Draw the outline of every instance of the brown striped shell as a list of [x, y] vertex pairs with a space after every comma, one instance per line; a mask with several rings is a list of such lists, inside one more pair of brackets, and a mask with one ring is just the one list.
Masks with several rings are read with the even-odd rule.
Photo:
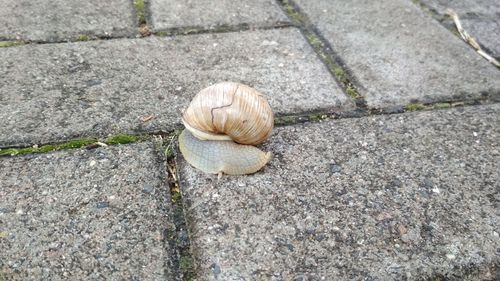
[[201, 91], [194, 97], [186, 111], [183, 114], [182, 120], [187, 129], [196, 137], [202, 140], [226, 140], [230, 139], [241, 144], [248, 144], [253, 145], [263, 143], [270, 135], [274, 125], [274, 115], [265, 97], [254, 89], [248, 86], [239, 83], [229, 82], [222, 82], [206, 88]]
[[262, 151], [252, 145], [261, 143], [269, 137], [274, 125], [274, 115], [265, 97], [254, 89], [242, 84], [230, 82], [222, 82], [204, 89], [194, 97], [187, 110], [183, 113], [182, 120], [186, 128], [179, 136], [179, 148], [187, 162], [193, 166], [207, 173], [212, 173], [238, 175], [254, 173], [264, 167], [271, 158], [271, 153]]

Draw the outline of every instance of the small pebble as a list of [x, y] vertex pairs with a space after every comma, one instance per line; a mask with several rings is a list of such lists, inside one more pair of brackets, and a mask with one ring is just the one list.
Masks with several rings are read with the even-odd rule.
[[97, 208], [101, 209], [102, 208], [108, 208], [109, 206], [109, 202], [101, 202], [97, 203]]

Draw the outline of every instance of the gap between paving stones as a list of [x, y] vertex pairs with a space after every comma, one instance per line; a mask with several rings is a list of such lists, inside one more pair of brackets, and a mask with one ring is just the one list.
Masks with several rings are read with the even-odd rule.
[[[143, 25], [139, 26], [141, 38], [148, 37], [153, 35], [159, 37], [171, 37], [189, 35], [203, 34], [224, 33], [239, 32], [253, 30], [266, 30], [288, 28], [294, 25], [287, 23], [280, 23], [272, 26], [251, 26], [246, 24], [232, 25], [220, 25], [209, 29], [197, 26], [187, 27], [172, 28], [155, 32], [151, 31], [149, 25]], [[131, 36], [116, 37], [106, 36], [102, 36], [87, 34], [81, 34], [69, 40], [45, 41], [38, 41], [34, 40], [30, 41], [26, 40], [20, 40], [0, 41], [0, 48], [5, 48], [25, 45], [28, 44], [54, 44], [104, 40], [122, 39], [127, 38], [132, 39], [137, 37]]]
[[166, 172], [168, 176], [168, 183], [170, 192], [173, 220], [175, 228], [175, 233], [169, 233], [167, 237], [170, 247], [176, 250], [176, 255], [178, 256], [172, 258], [175, 271], [180, 280], [193, 280], [195, 277], [195, 265], [193, 256], [191, 252], [191, 246], [185, 213], [185, 208], [182, 197], [178, 175], [179, 175], [176, 160], [178, 150], [176, 144], [177, 138], [181, 131], [182, 130], [176, 130], [171, 137], [163, 139], [162, 146], [166, 159]]
[[333, 50], [328, 42], [314, 26], [309, 20], [308, 18], [293, 1], [285, 0], [277, 0], [278, 3], [297, 28], [299, 28], [308, 42], [313, 48], [322, 62], [324, 63], [330, 73], [334, 76], [346, 95], [352, 98], [356, 105], [361, 110], [367, 110], [367, 106], [364, 97], [360, 95], [358, 88], [360, 88], [359, 84], [353, 76], [351, 71], [348, 69], [343, 61]]
[[288, 23], [279, 23], [274, 25], [268, 26], [252, 26], [248, 24], [226, 25], [218, 25], [208, 29], [203, 27], [198, 26], [194, 26], [171, 28], [152, 32], [153, 35], [161, 37], [179, 36], [186, 35], [202, 34], [221, 33], [236, 32], [252, 30], [262, 30], [279, 29], [294, 26]]
[[[479, 99], [459, 101], [446, 101], [434, 103], [411, 103], [407, 105], [399, 111], [367, 110], [358, 110], [347, 112], [306, 112], [288, 115], [276, 116], [274, 123], [276, 127], [286, 126], [310, 122], [314, 123], [332, 119], [358, 118], [375, 115], [381, 115], [396, 114], [424, 110], [437, 110], [458, 107], [500, 103], [500, 95], [492, 97], [488, 95], [483, 99]], [[8, 147], [0, 148], [0, 157], [45, 153], [62, 150], [83, 148], [91, 149], [107, 145], [114, 145], [148, 141], [156, 137], [161, 137], [167, 139], [175, 138], [181, 133], [182, 128], [178, 127], [171, 132], [154, 132], [147, 134], [122, 134], [110, 136], [105, 139], [100, 139], [96, 137], [77, 138], [62, 142], [38, 144], [33, 144], [29, 146], [19, 147]], [[167, 157], [171, 157], [173, 152], [172, 141], [169, 146], [165, 147], [165, 152]]]
[[133, 0], [133, 4], [135, 11], [139, 34], [143, 37], [146, 37], [151, 35], [151, 28], [147, 23], [147, 19], [149, 14], [149, 1], [145, 0]]
[[5, 156], [12, 156], [30, 154], [48, 153], [49, 152], [71, 149], [84, 148], [91, 149], [103, 146], [123, 144], [133, 143], [151, 140], [155, 136], [145, 135], [116, 135], [107, 138], [104, 140], [100, 140], [97, 138], [85, 138], [75, 139], [64, 142], [43, 144], [41, 145], [35, 144], [31, 146], [23, 147], [12, 147], [0, 148], [0, 157]]

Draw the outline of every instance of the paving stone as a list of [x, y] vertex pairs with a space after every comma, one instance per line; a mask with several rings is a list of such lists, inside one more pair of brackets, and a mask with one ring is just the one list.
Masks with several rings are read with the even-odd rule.
[[479, 1], [475, 0], [457, 0], [453, 1], [439, 0], [421, 0], [421, 2], [439, 14], [444, 20], [446, 25], [454, 26], [452, 19], [446, 16], [446, 10], [449, 8], [453, 9], [459, 16], [463, 27], [470, 35], [477, 39], [480, 44], [487, 48], [491, 55], [500, 58], [500, 2], [495, 0], [483, 0]]
[[464, 15], [468, 13], [477, 15], [482, 14], [492, 16], [496, 14], [500, 13], [500, 2], [493, 0], [452, 0], [454, 1], [446, 0], [419, 0], [419, 2], [423, 3], [434, 11], [442, 15], [445, 15], [448, 8], [454, 9], [456, 12], [460, 12]]
[[82, 149], [37, 155], [4, 158], [0, 159], [0, 260], [0, 280], [102, 280], [170, 280], [170, 250], [164, 241], [166, 231], [173, 231], [173, 224], [169, 222], [170, 203], [165, 168], [151, 143], [138, 144], [86, 150]]
[[500, 226], [498, 211], [500, 172], [500, 105], [496, 105], [337, 120], [277, 128], [263, 149], [274, 153], [274, 158], [263, 171], [247, 176], [223, 176], [219, 181], [216, 175], [206, 175], [189, 166], [180, 155], [178, 161], [183, 196], [194, 255], [202, 280], [481, 280], [493, 280], [500, 261], [498, 254], [500, 243], [498, 231]]
[[[30, 45], [0, 49], [0, 108], [0, 146], [19, 145], [59, 141], [64, 139], [88, 136], [105, 136], [112, 134], [152, 132], [173, 130], [175, 125], [180, 123], [180, 113], [198, 91], [212, 84], [223, 81], [236, 81], [252, 86], [268, 96], [271, 105], [277, 114], [291, 113], [318, 110], [350, 110], [353, 106], [352, 101], [342, 93], [335, 81], [296, 28], [232, 33], [195, 35], [166, 38], [124, 39], [56, 44]], [[150, 122], [142, 122], [143, 118], [151, 115], [155, 116]]]
[[485, 94], [496, 96], [500, 95], [500, 72], [457, 37], [440, 25], [411, 1], [395, 0], [369, 1], [365, 0], [345, 1], [321, 1], [295, 0], [301, 10], [306, 13], [311, 21], [329, 42], [334, 50], [344, 61], [361, 87], [360, 92], [366, 99], [368, 106], [372, 108], [398, 109], [412, 102], [432, 102], [480, 98]]
[[210, 29], [219, 26], [231, 26], [245, 25], [253, 27], [272, 26], [282, 23], [289, 22], [288, 18], [281, 10], [276, 1], [270, 0], [256, 0], [252, 1], [236, 0], [198, 0], [194, 1], [176, 0], [152, 0], [150, 4], [151, 19], [154, 30], [162, 30], [174, 28], [193, 27]]
[[0, 40], [58, 41], [75, 39], [81, 35], [89, 35], [109, 37], [126, 36], [131, 36], [137, 33], [135, 13], [131, 0], [109, 0], [105, 1], [95, 0], [80, 1], [76, 0], [0, 0]]

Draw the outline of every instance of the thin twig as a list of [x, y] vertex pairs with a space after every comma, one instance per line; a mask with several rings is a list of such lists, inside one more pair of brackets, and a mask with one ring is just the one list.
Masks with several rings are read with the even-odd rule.
[[479, 54], [485, 58], [491, 63], [498, 67], [500, 67], [500, 62], [490, 55], [485, 52], [473, 37], [468, 34], [463, 28], [459, 19], [458, 15], [455, 11], [451, 9], [447, 9], [446, 13], [452, 18], [459, 33], [463, 40], [474, 48]]

